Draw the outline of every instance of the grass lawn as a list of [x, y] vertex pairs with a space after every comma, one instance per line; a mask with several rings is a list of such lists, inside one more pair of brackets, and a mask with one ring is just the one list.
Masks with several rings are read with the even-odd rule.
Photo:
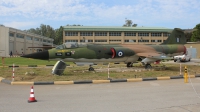
[[[16, 57], [12, 57], [10, 58], [4, 58], [4, 64], [6, 66], [11, 66], [12, 64], [19, 65], [53, 65], [57, 62], [55, 61], [40, 60], [26, 58]], [[1, 60], [0, 66], [4, 65], [2, 63], [3, 63], [2, 61], [2, 56], [1, 58], [0, 56]]]
[[[107, 65], [97, 65], [93, 67], [97, 70], [95, 71], [88, 71], [89, 66], [77, 66], [71, 63], [66, 62], [72, 66], [67, 66], [62, 76], [56, 76], [51, 74], [52, 68], [52, 67], [41, 66], [37, 67], [16, 67], [15, 70], [15, 81], [55, 81], [84, 80], [96, 80], [100, 79], [105, 80], [108, 78]], [[121, 79], [136, 78], [134, 77], [141, 78], [149, 77], [170, 76], [178, 76], [180, 73], [179, 64], [164, 64], [166, 69], [164, 70], [160, 70], [148, 71], [144, 71], [144, 67], [139, 63], [134, 65], [135, 66], [141, 70], [125, 71], [122, 69], [127, 65], [123, 64], [112, 64], [111, 63], [110, 68], [117, 68], [117, 70], [115, 71], [110, 71], [110, 78], [115, 79]], [[20, 66], [21, 65], [53, 65], [57, 62], [55, 61], [47, 61], [30, 59], [17, 57], [15, 58], [5, 58], [5, 63], [6, 67], [1, 67], [0, 68], [0, 77], [3, 77], [9, 80], [13, 79], [12, 78], [12, 67], [10, 68], [6, 66], [9, 66], [13, 64], [13, 63]], [[200, 74], [200, 71], [199, 66], [192, 65], [188, 65], [188, 71], [190, 75]], [[184, 74], [184, 64], [182, 64], [182, 74]], [[101, 69], [99, 68], [104, 69], [101, 71], [96, 69]], [[156, 65], [152, 64], [152, 66], [159, 66], [157, 65]], [[158, 65], [162, 67], [162, 64]], [[2, 66], [1, 62], [0, 66]]]

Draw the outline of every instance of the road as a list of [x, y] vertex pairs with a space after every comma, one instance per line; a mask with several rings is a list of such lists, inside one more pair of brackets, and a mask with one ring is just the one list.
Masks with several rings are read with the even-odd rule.
[[191, 61], [187, 62], [183, 62], [177, 61], [178, 62], [171, 61], [163, 62], [165, 65], [165, 63], [176, 64], [181, 64], [179, 63], [186, 65], [200, 65], [200, 59], [191, 59]]
[[[184, 83], [184, 79], [165, 80], [149, 81], [137, 82], [115, 83], [93, 84], [85, 84], [63, 85], [35, 85], [34, 88], [35, 98], [39, 101], [34, 103], [28, 103], [27, 101], [29, 98], [31, 86], [29, 85], [8, 85], [0, 82], [0, 112], [9, 112], [13, 111], [18, 112], [56, 112], [54, 111], [64, 112], [68, 111], [69, 112], [73, 111], [74, 112], [200, 112], [200, 99], [198, 96], [198, 93], [200, 93], [200, 78], [191, 78], [193, 86], [192, 88], [191, 83]], [[194, 87], [197, 92], [196, 94], [193, 88]]]

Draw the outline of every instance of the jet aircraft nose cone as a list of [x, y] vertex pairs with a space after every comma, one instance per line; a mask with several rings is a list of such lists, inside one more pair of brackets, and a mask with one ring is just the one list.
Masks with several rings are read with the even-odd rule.
[[41, 51], [43, 52], [39, 52], [25, 55], [24, 55], [20, 57], [29, 58], [37, 59], [44, 60], [48, 60], [49, 59], [49, 55], [48, 51]]

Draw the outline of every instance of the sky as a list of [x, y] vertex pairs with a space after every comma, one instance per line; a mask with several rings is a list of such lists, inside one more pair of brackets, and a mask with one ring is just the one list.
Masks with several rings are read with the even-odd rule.
[[68, 24], [73, 26], [73, 24], [87, 26], [122, 26], [125, 22], [126, 19], [131, 20], [140, 27], [140, 26], [149, 27], [156, 27], [177, 28], [188, 29], [193, 28], [200, 23], [200, 0], [0, 0], [0, 24], [5, 25], [3, 26], [11, 27], [23, 30], [32, 28], [36, 28], [43, 24], [49, 25], [55, 29], [59, 28], [60, 26], [64, 26]]

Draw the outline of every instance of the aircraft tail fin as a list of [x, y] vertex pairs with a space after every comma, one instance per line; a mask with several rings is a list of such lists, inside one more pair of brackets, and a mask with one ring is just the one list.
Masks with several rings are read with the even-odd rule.
[[174, 29], [170, 35], [171, 36], [168, 36], [167, 40], [162, 43], [163, 44], [185, 44], [186, 42], [186, 38], [184, 33], [183, 30], [182, 30], [179, 28], [174, 28]]

